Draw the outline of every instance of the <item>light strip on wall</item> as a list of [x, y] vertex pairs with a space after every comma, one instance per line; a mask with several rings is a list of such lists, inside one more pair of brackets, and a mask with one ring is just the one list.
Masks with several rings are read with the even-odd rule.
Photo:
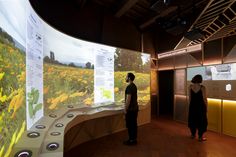
[[202, 49], [202, 45], [200, 44], [196, 45], [188, 47], [187, 48], [187, 53], [195, 52], [196, 51], [200, 51]]
[[221, 99], [209, 98], [207, 98], [207, 100], [212, 101], [221, 101]]
[[199, 45], [190, 46], [183, 49], [180, 49], [166, 52], [158, 54], [158, 59], [169, 57], [182, 54], [187, 53], [189, 53], [197, 51], [201, 51], [202, 47], [201, 48], [201, 44], [197, 44]]
[[223, 103], [229, 103], [236, 104], [236, 101], [230, 100], [223, 100]]
[[186, 98], [188, 96], [186, 95], [181, 95], [175, 94], [175, 97], [182, 98]]
[[169, 57], [172, 56], [172, 52], [170, 50], [169, 52], [165, 52], [165, 53], [158, 54], [158, 59], [163, 58]]

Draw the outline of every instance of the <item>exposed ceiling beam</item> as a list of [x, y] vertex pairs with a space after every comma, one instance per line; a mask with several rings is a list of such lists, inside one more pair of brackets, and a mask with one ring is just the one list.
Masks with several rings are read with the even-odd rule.
[[126, 3], [116, 12], [115, 16], [119, 18], [120, 17], [126, 12], [139, 1], [137, 0], [126, 0]]
[[[204, 14], [213, 2], [215, 0], [210, 0], [203, 10], [197, 18], [193, 23], [189, 29], [187, 30], [190, 31], [191, 31], [195, 25], [200, 19]], [[187, 39], [184, 37], [182, 37], [182, 38], [179, 42], [175, 47], [174, 49], [178, 49], [184, 47], [186, 47], [191, 41]]]
[[170, 6], [170, 7], [159, 14], [153, 17], [144, 23], [139, 26], [140, 29], [143, 29], [147, 27], [153, 23], [154, 23], [156, 19], [162, 17], [166, 16], [172, 12], [176, 10], [177, 10], [178, 7], [176, 6]]

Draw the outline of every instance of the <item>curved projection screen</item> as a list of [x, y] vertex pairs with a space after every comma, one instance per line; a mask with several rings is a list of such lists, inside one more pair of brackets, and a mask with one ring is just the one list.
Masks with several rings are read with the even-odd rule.
[[11, 152], [14, 145], [18, 141], [25, 129], [26, 125], [26, 88], [26, 48], [25, 44], [26, 40], [26, 12], [25, 8], [26, 4], [24, 0], [0, 0], [0, 157], [9, 157]]
[[127, 72], [133, 72], [136, 76], [135, 82], [139, 89], [138, 94], [140, 104], [146, 104], [150, 99], [150, 55], [138, 52], [102, 45], [92, 43], [76, 39], [59, 32], [45, 24], [44, 27], [44, 34], [46, 34], [44, 40], [44, 103], [45, 113], [49, 114], [52, 110], [59, 109], [69, 104], [73, 104], [82, 107], [106, 105], [112, 102], [122, 102], [124, 99], [124, 93], [126, 85], [125, 80]]
[[124, 92], [127, 85], [125, 79], [127, 73], [132, 72], [136, 75], [135, 82], [138, 88], [138, 100], [140, 105], [146, 105], [150, 100], [150, 55], [147, 54], [119, 48], [92, 43], [73, 38], [54, 29], [41, 20], [34, 11], [27, 0], [0, 0], [0, 157], [9, 157], [14, 144], [18, 142], [25, 129], [29, 129], [43, 116], [72, 104], [77, 107], [94, 107], [114, 104], [123, 105], [125, 93]]
[[204, 80], [203, 83], [206, 87], [207, 91], [207, 97], [212, 98], [235, 100], [236, 98], [236, 63], [231, 63], [233, 64], [225, 64], [206, 66], [190, 68], [187, 69], [187, 76], [188, 84], [190, 84], [191, 78], [197, 74], [201, 74], [202, 75]]

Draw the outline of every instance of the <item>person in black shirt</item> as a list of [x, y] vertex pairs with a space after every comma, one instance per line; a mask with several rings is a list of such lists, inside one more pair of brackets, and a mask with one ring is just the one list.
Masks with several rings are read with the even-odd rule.
[[126, 126], [128, 130], [129, 139], [126, 141], [124, 141], [124, 144], [129, 145], [133, 145], [137, 144], [137, 122], [138, 110], [137, 93], [137, 88], [135, 84], [133, 82], [135, 78], [135, 75], [132, 73], [128, 73], [126, 77], [126, 82], [130, 84], [126, 87], [125, 94], [125, 105], [124, 110], [125, 114]]

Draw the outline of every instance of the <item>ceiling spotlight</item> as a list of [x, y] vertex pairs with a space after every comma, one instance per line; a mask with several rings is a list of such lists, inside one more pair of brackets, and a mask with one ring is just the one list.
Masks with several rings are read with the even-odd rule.
[[168, 5], [169, 4], [171, 0], [164, 0], [164, 4]]

